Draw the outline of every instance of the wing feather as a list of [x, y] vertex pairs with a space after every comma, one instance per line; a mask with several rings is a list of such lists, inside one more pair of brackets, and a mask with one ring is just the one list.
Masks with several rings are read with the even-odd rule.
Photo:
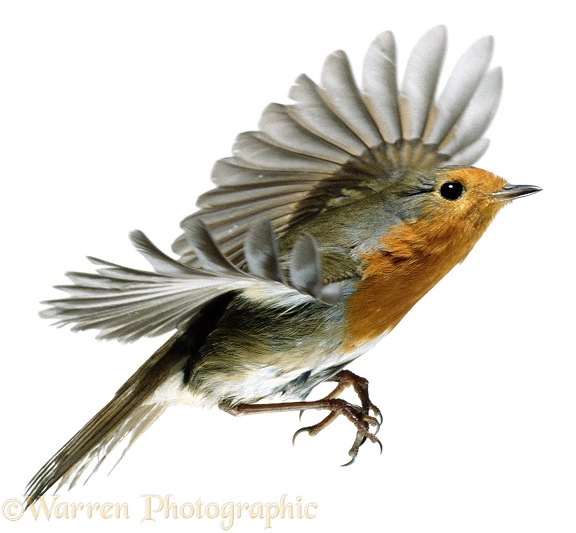
[[403, 137], [408, 140], [417, 139], [422, 139], [431, 110], [439, 77], [443, 63], [446, 47], [446, 28], [442, 26], [436, 26], [427, 32], [418, 42], [410, 55], [403, 79], [401, 96], [402, 108], [404, 112], [402, 121]]
[[278, 147], [272, 144], [258, 132], [245, 132], [238, 136], [233, 147], [234, 156], [240, 165], [250, 168], [276, 170], [294, 172], [318, 172], [330, 174], [336, 172], [340, 169], [340, 165], [316, 157], [312, 157]]
[[436, 105], [436, 119], [430, 134], [424, 139], [427, 143], [439, 145], [445, 139], [449, 132], [468, 105], [471, 99], [485, 75], [489, 66], [493, 50], [493, 39], [490, 35], [476, 41], [457, 62]]
[[362, 81], [365, 102], [376, 124], [383, 139], [388, 143], [393, 144], [402, 138], [402, 127], [399, 113], [396, 56], [396, 47], [393, 34], [388, 31], [376, 37], [370, 46], [364, 60]]
[[291, 115], [297, 122], [317, 136], [323, 138], [353, 156], [361, 157], [366, 151], [367, 147], [362, 141], [344, 122], [338, 115], [333, 112], [323, 99], [320, 89], [307, 75], [300, 75], [289, 92], [289, 97], [295, 102], [290, 108]]
[[480, 138], [458, 151], [450, 160], [454, 165], [467, 166], [471, 165], [481, 157], [487, 150], [489, 146], [489, 140], [486, 138]]
[[491, 70], [485, 75], [471, 99], [457, 124], [456, 123], [454, 134], [450, 138], [447, 143], [440, 147], [440, 151], [453, 157], [473, 143], [484, 134], [495, 114], [499, 104], [502, 87], [502, 72], [500, 68], [496, 68]]
[[323, 68], [321, 94], [323, 99], [334, 113], [367, 147], [372, 148], [380, 146], [384, 141], [373, 119], [363, 101], [360, 93], [355, 83], [350, 64], [346, 54], [342, 51], [336, 51], [327, 58]]
[[297, 153], [314, 157], [341, 165], [346, 163], [350, 159], [350, 154], [321, 137], [315, 135], [301, 125], [291, 116], [286, 106], [272, 102], [263, 112], [259, 122], [260, 131], [265, 135], [267, 141], [278, 146]]
[[294, 264], [289, 269], [296, 282], [291, 281], [282, 271], [278, 247], [271, 223], [262, 217], [247, 232], [248, 238], [243, 239], [243, 255], [248, 258], [248, 271], [239, 270], [220, 250], [212, 235], [199, 219], [191, 219], [185, 228], [185, 236], [201, 264], [201, 268], [186, 265], [169, 257], [152, 244], [142, 232], [136, 231], [130, 235], [133, 245], [152, 265], [154, 272], [133, 269], [95, 258], [89, 258], [96, 267], [96, 273], [71, 272], [67, 275], [73, 284], [56, 287], [68, 294], [68, 298], [51, 300], [43, 303], [50, 306], [39, 313], [42, 317], [56, 320], [57, 326], [70, 325], [74, 331], [93, 329], [99, 330], [98, 338], [131, 342], [143, 336], [155, 336], [186, 326], [203, 307], [221, 295], [244, 290], [255, 285], [276, 284], [276, 289], [283, 294], [300, 293], [301, 299], [314, 298], [330, 304], [336, 303], [340, 293], [332, 288], [326, 288], [321, 273], [321, 265], [315, 271], [314, 283], [298, 281], [310, 279], [305, 274], [309, 268], [310, 246], [316, 250], [313, 260], [320, 262], [315, 240], [306, 247], [297, 242], [292, 253]]

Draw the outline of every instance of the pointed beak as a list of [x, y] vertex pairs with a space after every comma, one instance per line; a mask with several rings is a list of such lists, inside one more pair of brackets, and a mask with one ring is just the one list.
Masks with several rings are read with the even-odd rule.
[[499, 201], [510, 201], [515, 199], [533, 194], [542, 190], [539, 186], [525, 185], [518, 185], [506, 184], [502, 189], [490, 195], [495, 199]]

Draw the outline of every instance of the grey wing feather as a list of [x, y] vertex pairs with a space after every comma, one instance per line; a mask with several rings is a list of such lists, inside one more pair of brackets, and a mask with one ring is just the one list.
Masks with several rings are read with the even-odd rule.
[[143, 275], [139, 272], [119, 266], [107, 266], [98, 270], [99, 274], [89, 278], [81, 273], [73, 273], [68, 276], [77, 284], [70, 286], [62, 286], [56, 287], [70, 294], [69, 298], [42, 302], [51, 306], [40, 313], [43, 318], [56, 319], [58, 326], [73, 324], [72, 330], [99, 329], [98, 339], [117, 339], [124, 342], [130, 342], [143, 336], [155, 336], [173, 330], [189, 319], [205, 304], [221, 294], [249, 286], [248, 280], [224, 278], [191, 274], [186, 277], [173, 277], [161, 275]]
[[318, 183], [326, 181], [343, 183], [348, 181], [346, 177], [334, 175], [329, 173], [287, 172], [278, 170], [264, 172], [260, 170], [239, 166], [234, 158], [225, 158], [216, 162], [213, 169], [213, 181], [221, 187], [210, 191], [200, 197], [200, 201], [209, 206], [213, 196], [232, 187], [239, 190], [243, 187], [252, 190], [267, 186], [284, 186], [288, 184], [298, 184], [309, 189], [313, 187]]
[[264, 279], [271, 279], [277, 281], [286, 282], [282, 272], [279, 259], [279, 249], [270, 223], [266, 220], [262, 220], [261, 222], [254, 224], [246, 236], [244, 244], [244, 252], [246, 259], [248, 270], [253, 274]]
[[[481, 38], [470, 47], [456, 64], [443, 91], [436, 100], [437, 87], [446, 48], [446, 29], [441, 25], [428, 31], [416, 45], [410, 57], [400, 89], [397, 80], [396, 47], [392, 33], [386, 31], [375, 38], [368, 50], [364, 62], [361, 89], [356, 85], [348, 59], [343, 51], [337, 51], [328, 57], [323, 67], [320, 86], [304, 75], [298, 77], [289, 94], [293, 101], [290, 105], [272, 104], [265, 108], [259, 123], [260, 131], [240, 133], [233, 148], [233, 156], [216, 162], [211, 177], [217, 187], [201, 196], [198, 202], [199, 211], [182, 220], [183, 229], [198, 218], [204, 222], [222, 254], [237, 267], [245, 264], [243, 245], [251, 225], [263, 218], [269, 220], [276, 235], [281, 235], [297, 224], [316, 215], [329, 206], [352, 201], [386, 187], [408, 169], [457, 164], [472, 164], [486, 151], [488, 140], [481, 138], [495, 114], [501, 94], [501, 74], [499, 69], [488, 71], [493, 45], [492, 37]], [[201, 261], [184, 233], [172, 244], [182, 263], [200, 265]]]
[[124, 342], [129, 342], [143, 336], [155, 336], [173, 330], [189, 320], [201, 307], [221, 294], [244, 288], [255, 282], [253, 278], [228, 264], [228, 270], [203, 270], [182, 264], [160, 252], [141, 232], [132, 232], [131, 239], [138, 251], [144, 255], [155, 269], [155, 273], [133, 269], [98, 259], [89, 258], [97, 267], [97, 274], [72, 272], [66, 275], [75, 284], [57, 287], [69, 294], [69, 298], [43, 302], [51, 306], [40, 313], [43, 318], [56, 319], [59, 326], [73, 324], [73, 330], [100, 329], [99, 338], [108, 339], [114, 338]]
[[486, 138], [480, 138], [458, 151], [450, 160], [453, 165], [467, 166], [471, 165], [481, 157], [487, 150], [489, 146], [489, 140]]
[[324, 278], [320, 253], [318, 246], [314, 238], [309, 235], [305, 235], [296, 242], [291, 253], [290, 268], [290, 276], [291, 284], [301, 292], [312, 295], [317, 299], [329, 304], [335, 304], [340, 300], [342, 283], [336, 283], [324, 284]]
[[297, 241], [293, 249], [290, 264], [290, 278], [294, 286], [303, 292], [311, 294], [318, 294], [322, 283], [321, 264], [318, 249], [314, 239], [309, 235], [307, 235]]
[[[222, 294], [245, 289], [258, 284], [277, 284], [284, 295], [291, 291], [303, 293], [302, 298], [311, 297], [330, 303], [337, 303], [333, 296], [323, 298], [324, 290], [331, 295], [335, 289], [325, 288], [321, 275], [321, 265], [315, 270], [317, 285], [291, 283], [281, 270], [278, 247], [270, 222], [262, 219], [248, 231], [243, 251], [248, 263], [248, 272], [238, 269], [221, 252], [210, 233], [200, 220], [192, 220], [186, 227], [186, 235], [202, 266], [198, 268], [178, 262], [157, 249], [141, 231], [132, 232], [131, 239], [135, 247], [153, 266], [154, 272], [133, 269], [95, 258], [89, 258], [96, 267], [96, 273], [71, 272], [66, 275], [73, 284], [56, 287], [68, 293], [69, 297], [42, 302], [50, 306], [39, 314], [43, 317], [57, 320], [56, 326], [71, 325], [73, 330], [99, 329], [98, 338], [131, 342], [143, 336], [156, 336], [187, 325], [204, 306]], [[302, 279], [307, 249], [300, 247], [291, 254], [295, 262], [291, 272], [297, 281]], [[316, 250], [315, 260], [319, 261], [316, 243], [312, 243]]]
[[404, 112], [402, 121], [403, 137], [408, 140], [417, 139], [422, 139], [433, 103], [437, 85], [444, 59], [446, 47], [446, 30], [444, 26], [438, 26], [428, 31], [418, 42], [411, 53], [406, 69], [402, 85], [402, 91], [401, 108]]
[[[131, 242], [135, 248], [150, 264], [156, 272], [164, 275], [171, 276], [189, 275], [193, 270], [187, 266], [180, 263], [171, 258], [162, 252], [149, 240], [143, 232], [135, 229], [129, 236]], [[121, 272], [128, 269], [122, 268], [117, 272]], [[116, 267], [118, 266], [108, 263], [111, 266]], [[105, 262], [99, 261], [105, 264]]]
[[351, 130], [337, 113], [330, 109], [324, 99], [325, 95], [315, 83], [306, 75], [300, 75], [288, 94], [295, 102], [290, 108], [290, 112], [295, 120], [312, 133], [328, 141], [353, 156], [361, 157], [368, 148], [356, 134]]
[[363, 67], [362, 84], [364, 92], [363, 96], [367, 107], [378, 127], [381, 135], [387, 143], [393, 144], [402, 138], [402, 127], [399, 113], [396, 54], [396, 47], [393, 34], [389, 30], [376, 37], [370, 46], [366, 54]]
[[286, 106], [272, 102], [263, 112], [258, 125], [261, 131], [266, 137], [267, 141], [291, 151], [314, 157], [341, 165], [346, 163], [350, 157], [349, 153], [334, 145], [324, 139], [313, 134], [295, 120]]
[[232, 265], [224, 256], [218, 248], [203, 222], [197, 219], [192, 219], [184, 227], [184, 234], [189, 244], [194, 250], [199, 259], [202, 266], [203, 272], [215, 272], [234, 276], [243, 275], [241, 271]]
[[336, 51], [326, 59], [322, 73], [322, 86], [321, 90], [322, 98], [333, 111], [356, 136], [361, 139], [364, 145], [370, 148], [379, 147], [384, 141], [373, 119], [365, 105], [361, 95], [355, 83], [350, 64], [346, 54], [342, 51]]
[[439, 145], [446, 137], [448, 133], [466, 108], [486, 73], [492, 56], [493, 48], [493, 39], [491, 35], [477, 40], [457, 62], [436, 105], [436, 117], [430, 134], [426, 136], [426, 142]]
[[483, 78], [474, 93], [460, 119], [454, 129], [454, 133], [445, 145], [439, 149], [444, 153], [455, 156], [462, 150], [466, 148], [483, 135], [493, 118], [497, 110], [502, 89], [502, 72], [500, 68], [496, 68], [489, 71]]
[[318, 172], [330, 174], [339, 170], [340, 166], [335, 163], [295, 152], [276, 146], [258, 132], [245, 132], [238, 136], [233, 147], [233, 152], [238, 163], [246, 167], [267, 170], [276, 170], [294, 172]]

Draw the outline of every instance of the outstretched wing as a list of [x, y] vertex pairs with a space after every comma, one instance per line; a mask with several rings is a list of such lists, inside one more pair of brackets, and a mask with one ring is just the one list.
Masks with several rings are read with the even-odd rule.
[[[245, 261], [243, 245], [247, 231], [255, 219], [268, 218], [278, 236], [294, 225], [315, 215], [328, 206], [356, 199], [375, 190], [383, 190], [391, 177], [397, 179], [405, 169], [448, 165], [468, 165], [474, 163], [488, 148], [488, 140], [482, 137], [495, 113], [499, 102], [502, 84], [501, 69], [488, 70], [494, 44], [491, 37], [482, 38], [472, 45], [456, 64], [442, 93], [435, 98], [446, 47], [446, 28], [438, 25], [423, 36], [411, 53], [400, 89], [397, 82], [395, 41], [392, 32], [382, 33], [372, 42], [365, 57], [361, 90], [356, 86], [348, 59], [344, 52], [338, 51], [329, 56], [324, 64], [320, 86], [304, 75], [298, 78], [289, 95], [295, 103], [289, 105], [271, 104], [263, 112], [258, 131], [239, 134], [233, 147], [233, 157], [216, 161], [211, 177], [217, 187], [201, 196], [197, 204], [200, 210], [182, 221], [182, 227], [199, 218], [209, 229], [220, 249], [233, 264], [242, 265]], [[197, 255], [182, 234], [172, 245], [184, 263], [197, 264]]]
[[156, 336], [187, 325], [205, 305], [224, 294], [249, 288], [253, 296], [275, 293], [280, 300], [268, 303], [273, 306], [317, 299], [329, 305], [340, 300], [340, 283], [325, 284], [318, 247], [312, 237], [306, 236], [296, 243], [291, 253], [289, 271], [285, 273], [282, 269], [276, 240], [269, 222], [264, 219], [254, 224], [246, 236], [244, 252], [248, 265], [248, 271], [241, 271], [224, 256], [201, 221], [195, 219], [185, 226], [185, 236], [199, 263], [199, 267], [189, 266], [170, 258], [153, 245], [141, 231], [133, 231], [130, 236], [133, 245], [152, 265], [154, 272], [136, 270], [95, 258], [88, 258], [97, 266], [96, 273], [66, 273], [73, 284], [56, 287], [70, 294], [68, 298], [42, 302], [50, 306], [40, 313], [42, 317], [57, 320], [56, 325], [72, 325], [73, 330], [97, 329], [99, 338], [130, 342], [144, 336]]

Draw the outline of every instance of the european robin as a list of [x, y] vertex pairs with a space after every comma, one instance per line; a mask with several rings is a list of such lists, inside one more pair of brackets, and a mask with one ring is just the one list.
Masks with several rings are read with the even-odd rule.
[[[178, 261], [162, 253], [139, 230], [130, 234], [133, 245], [151, 263], [153, 271], [136, 270], [91, 257], [97, 273], [68, 273], [72, 284], [58, 287], [70, 295], [50, 302], [41, 315], [78, 330], [98, 329], [98, 337], [128, 342], [173, 331], [173, 336], [136, 371], [109, 402], [40, 469], [26, 488], [29, 505], [57, 482], [73, 485], [83, 472], [95, 468], [122, 439], [128, 446], [174, 402], [218, 407], [232, 414], [313, 409], [327, 410], [327, 416], [317, 424], [300, 430], [315, 435], [341, 414], [353, 423], [357, 434], [349, 451], [352, 463], [366, 439], [376, 443], [381, 414], [368, 395], [367, 381], [343, 368], [388, 334], [420, 298], [469, 253], [500, 209], [510, 201], [539, 191], [539, 187], [508, 184], [502, 177], [471, 166], [485, 151], [489, 143], [483, 136], [496, 111], [501, 93], [501, 69], [489, 69], [493, 43], [491, 36], [478, 40], [461, 56], [438, 99], [435, 95], [446, 46], [446, 29], [441, 25], [428, 31], [412, 50], [401, 85], [397, 84], [395, 42], [391, 32], [381, 33], [370, 45], [364, 63], [361, 90], [356, 86], [346, 54], [339, 50], [326, 58], [320, 86], [302, 74], [290, 91], [291, 105], [271, 104], [263, 111], [258, 131], [240, 133], [233, 148], [233, 156], [216, 162], [211, 176], [217, 187], [198, 198], [198, 211], [182, 221], [183, 232], [172, 245]], [[305, 401], [312, 389], [324, 380], [337, 383], [333, 392], [319, 401]], [[337, 397], [348, 386], [353, 386], [360, 400], [356, 406]]]

